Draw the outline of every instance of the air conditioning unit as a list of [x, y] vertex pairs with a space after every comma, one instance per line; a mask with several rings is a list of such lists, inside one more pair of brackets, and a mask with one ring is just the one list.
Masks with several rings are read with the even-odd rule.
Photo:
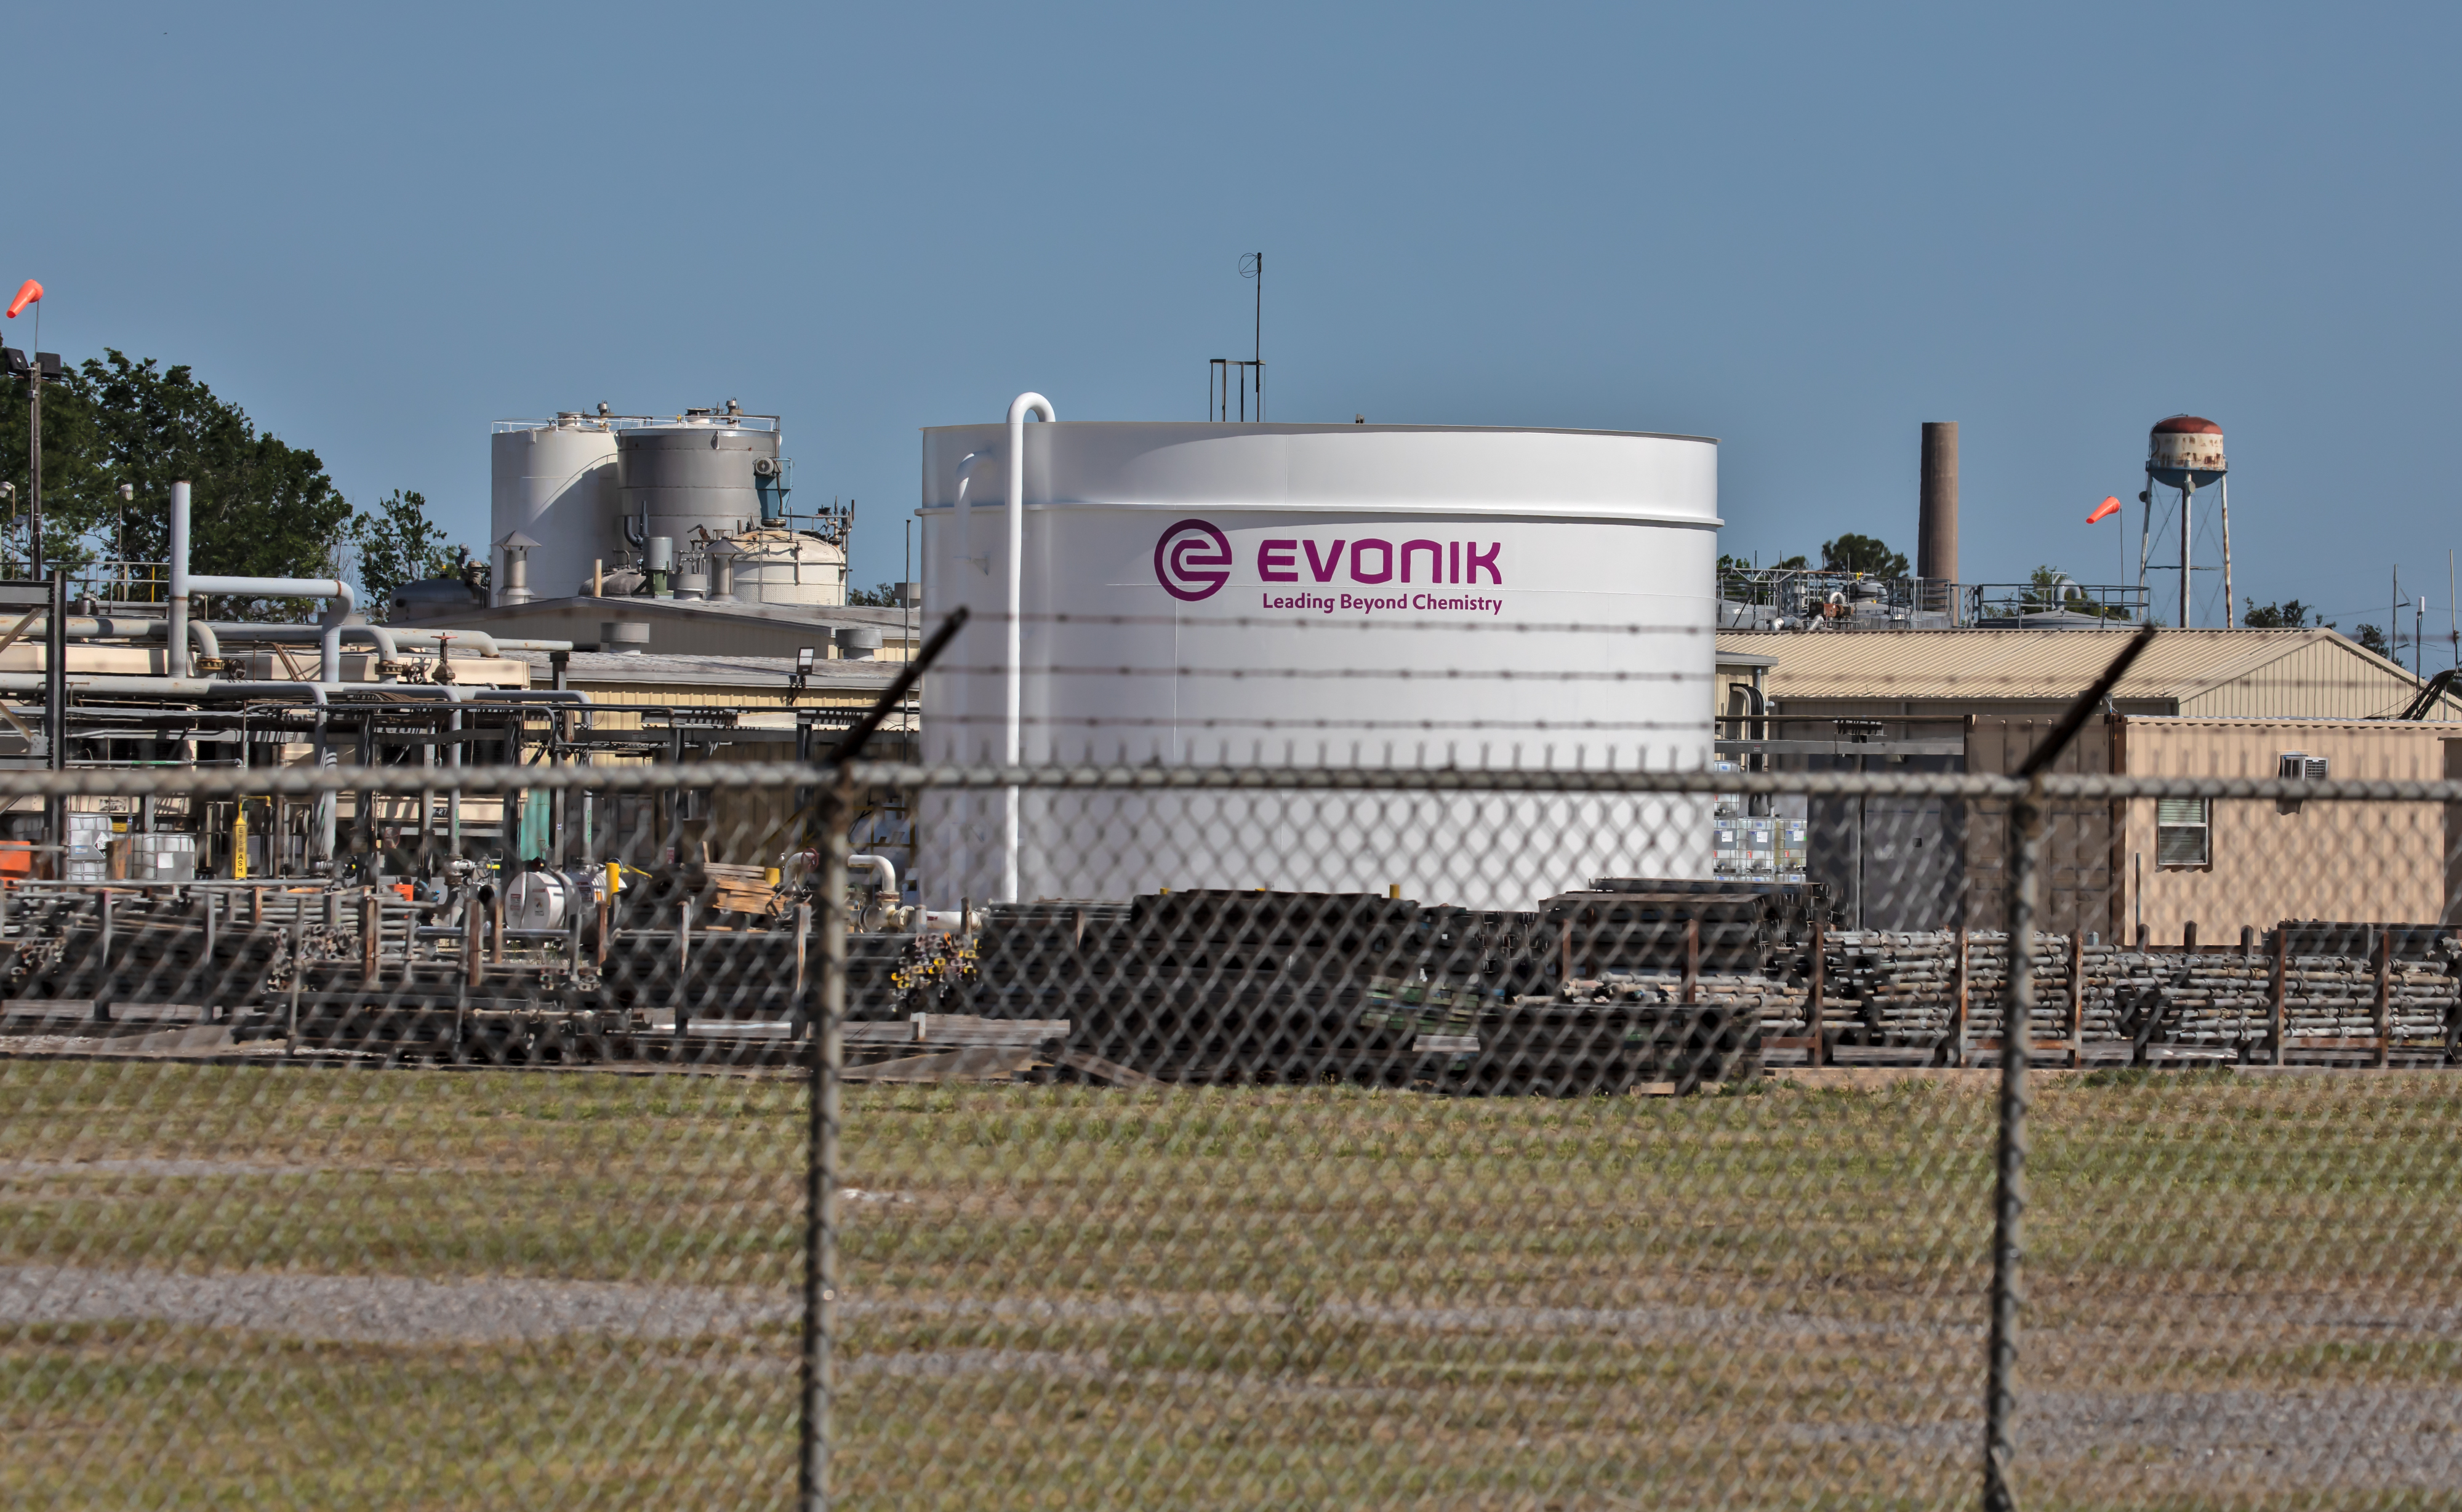
[[[2330, 764], [2328, 758], [2295, 751], [2278, 753], [2277, 779], [2283, 781], [2328, 781]], [[2295, 798], [2281, 798], [2277, 801], [2278, 814], [2291, 814], [2300, 812], [2302, 800]]]

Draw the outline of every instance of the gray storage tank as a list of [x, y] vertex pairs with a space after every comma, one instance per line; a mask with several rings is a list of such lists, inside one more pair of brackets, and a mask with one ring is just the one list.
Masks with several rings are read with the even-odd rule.
[[745, 415], [730, 403], [724, 411], [692, 410], [674, 421], [627, 430], [617, 435], [617, 489], [626, 538], [638, 546], [659, 535], [672, 538], [680, 551], [701, 548], [710, 538], [758, 528], [763, 515], [762, 483], [777, 475], [781, 443], [777, 417]]

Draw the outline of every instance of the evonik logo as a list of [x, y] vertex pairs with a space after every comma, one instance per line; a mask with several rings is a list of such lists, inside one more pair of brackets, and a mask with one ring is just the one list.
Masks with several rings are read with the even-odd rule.
[[[1428, 588], [1502, 586], [1501, 558], [1504, 543], [1415, 538], [1398, 541], [1372, 537], [1353, 539], [1266, 538], [1258, 543], [1255, 565], [1262, 584], [1333, 583], [1338, 577], [1360, 586], [1423, 584]], [[1210, 522], [1190, 517], [1170, 525], [1156, 540], [1154, 562], [1157, 582], [1176, 598], [1193, 603], [1210, 598], [1227, 584], [1236, 559], [1228, 536]], [[1261, 599], [1262, 607], [1323, 612], [1400, 610], [1498, 614], [1503, 609], [1501, 598], [1402, 592], [1384, 596], [1358, 594], [1277, 594], [1269, 588]]]
[[1430, 584], [1477, 585], [1482, 572], [1494, 586], [1503, 584], [1499, 562], [1502, 542], [1492, 543], [1482, 551], [1477, 542], [1409, 539], [1398, 544], [1377, 537], [1348, 541], [1335, 538], [1324, 551], [1314, 540], [1270, 539], [1260, 542], [1257, 563], [1260, 581], [1270, 583], [1299, 583], [1299, 553], [1305, 550], [1308, 575], [1316, 584], [1329, 583], [1343, 566], [1348, 548], [1350, 581], [1367, 586], [1395, 581], [1397, 568], [1400, 583], [1412, 583], [1414, 560], [1423, 562], [1424, 575], [1418, 580]]
[[1226, 534], [1208, 522], [1191, 518], [1168, 526], [1156, 542], [1154, 563], [1157, 580], [1167, 593], [1181, 600], [1193, 602], [1206, 599], [1221, 589], [1229, 579], [1234, 555]]

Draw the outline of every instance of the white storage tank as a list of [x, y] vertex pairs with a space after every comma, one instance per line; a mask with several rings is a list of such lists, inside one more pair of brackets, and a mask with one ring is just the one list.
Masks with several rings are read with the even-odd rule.
[[846, 603], [846, 548], [809, 532], [771, 527], [740, 532], [716, 541], [708, 548], [711, 557], [726, 556], [731, 562], [730, 577], [733, 597], [740, 601], [808, 607], [833, 607]]
[[618, 443], [618, 484], [621, 512], [642, 538], [669, 537], [680, 551], [700, 549], [708, 539], [759, 527], [763, 517], [762, 480], [775, 476], [781, 454], [777, 417], [747, 415], [730, 405], [726, 410], [690, 410], [675, 420], [625, 429]]
[[614, 564], [621, 539], [616, 532], [617, 421], [568, 411], [551, 421], [503, 421], [493, 423], [491, 442], [491, 596], [500, 603], [508, 578], [502, 542], [516, 531], [539, 543], [529, 550], [526, 576], [530, 596], [541, 599], [573, 596], [590, 575], [594, 557]]
[[[1701, 769], [1711, 759], [1717, 453], [1714, 441], [1682, 436], [1498, 428], [1059, 421], [1026, 427], [1022, 752], [1025, 763]], [[1383, 892], [1392, 884], [1427, 902], [1514, 908], [1599, 875], [1710, 876], [1708, 801], [1398, 796], [1022, 794], [1017, 894], [1023, 897], [1121, 897], [1167, 887]], [[996, 762], [1005, 741], [1006, 425], [927, 429], [923, 444], [924, 599], [935, 621], [962, 603], [977, 616], [924, 689], [926, 760]], [[1003, 795], [941, 792], [924, 806], [918, 867], [928, 908], [1004, 896], [1007, 863]]]

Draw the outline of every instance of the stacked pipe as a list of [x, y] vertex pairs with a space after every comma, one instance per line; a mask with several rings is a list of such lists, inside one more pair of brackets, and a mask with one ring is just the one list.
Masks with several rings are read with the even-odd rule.
[[[2078, 1032], [2082, 1041], [2214, 1047], [2244, 1054], [2271, 1043], [2275, 966], [2270, 935], [2250, 951], [2150, 952], [2100, 944], [2079, 946]], [[1966, 1035], [1971, 1041], [1998, 1039], [2008, 970], [2007, 936], [1994, 931], [1966, 935], [1962, 977], [1956, 932], [1920, 933], [1841, 932], [1825, 940], [1825, 972], [1839, 997], [1825, 996], [1826, 1022], [1846, 1026], [1849, 1043], [1890, 1046], [1937, 1045], [1955, 1033], [1962, 980]], [[2283, 1039], [2296, 1051], [2301, 1040], [2344, 1040], [2376, 1034], [2377, 967], [2369, 955], [2308, 954], [2287, 957], [2283, 972]], [[2387, 1032], [2398, 1045], [2440, 1048], [2462, 1012], [2462, 990], [2450, 955], [2440, 951], [2386, 962]], [[2037, 1043], [2069, 1037], [2071, 941], [2064, 936], [2038, 936], [2031, 953], [2038, 995], [2030, 1028]], [[1789, 959], [1773, 966], [1803, 976], [1803, 963]]]
[[959, 1010], [994, 1019], [1069, 1020], [1071, 1049], [1157, 1078], [1198, 1082], [1396, 1079], [1389, 1049], [1360, 1038], [1354, 1020], [1373, 979], [1415, 971], [1426, 947], [1416, 903], [1364, 895], [1316, 895], [1196, 891], [1142, 896], [1130, 904], [1067, 903], [993, 906], [984, 914], [976, 970]]

